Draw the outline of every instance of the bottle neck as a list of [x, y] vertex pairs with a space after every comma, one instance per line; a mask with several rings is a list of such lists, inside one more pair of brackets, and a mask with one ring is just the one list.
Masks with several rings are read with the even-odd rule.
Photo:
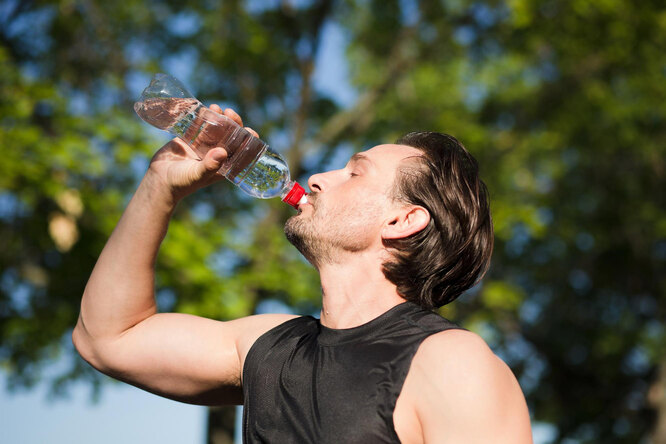
[[282, 201], [288, 204], [294, 208], [298, 210], [298, 206], [307, 202], [307, 195], [304, 189], [298, 182], [290, 180], [285, 186], [281, 194]]

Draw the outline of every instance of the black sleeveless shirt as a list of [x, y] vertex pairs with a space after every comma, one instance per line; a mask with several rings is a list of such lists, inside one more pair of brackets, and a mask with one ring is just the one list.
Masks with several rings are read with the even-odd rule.
[[245, 443], [269, 443], [274, 444], [301, 443], [400, 443], [393, 424], [393, 412], [413, 357], [422, 341], [432, 334], [445, 330], [460, 327], [436, 314], [410, 302], [404, 302], [366, 324], [350, 329], [330, 329], [320, 324], [319, 320], [309, 316], [294, 318], [272, 329], [260, 337], [249, 350], [243, 369], [244, 410], [243, 435]]

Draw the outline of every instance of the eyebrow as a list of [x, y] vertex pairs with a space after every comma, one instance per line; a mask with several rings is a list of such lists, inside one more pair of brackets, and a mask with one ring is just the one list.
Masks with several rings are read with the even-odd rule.
[[362, 161], [366, 161], [370, 163], [371, 164], [373, 163], [369, 158], [368, 156], [362, 153], [355, 153], [357, 154], [352, 155], [350, 159], [350, 163], [356, 163]]

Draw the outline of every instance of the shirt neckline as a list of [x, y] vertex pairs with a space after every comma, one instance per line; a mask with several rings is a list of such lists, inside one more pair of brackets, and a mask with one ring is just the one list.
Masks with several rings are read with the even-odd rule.
[[382, 328], [383, 326], [393, 324], [396, 318], [400, 317], [406, 313], [414, 310], [417, 305], [409, 301], [405, 301], [397, 305], [375, 318], [366, 323], [356, 327], [341, 329], [335, 329], [327, 327], [321, 324], [320, 320], [318, 320], [319, 329], [318, 342], [322, 345], [338, 345], [354, 341], [364, 337], [369, 337], [371, 333], [376, 334], [378, 329]]

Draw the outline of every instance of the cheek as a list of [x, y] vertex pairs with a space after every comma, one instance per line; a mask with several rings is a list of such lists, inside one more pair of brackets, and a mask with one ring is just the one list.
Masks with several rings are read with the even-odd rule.
[[365, 201], [359, 201], [350, 203], [344, 208], [340, 209], [340, 214], [344, 216], [343, 218], [349, 225], [362, 228], [365, 230], [372, 230], [380, 225], [381, 225], [381, 220], [384, 214], [382, 205], [375, 200], [369, 200]]
[[361, 224], [372, 224], [376, 223], [383, 213], [386, 198], [384, 194], [368, 189], [361, 190], [354, 188], [335, 195], [331, 194], [317, 201], [314, 206], [314, 216], [318, 218], [323, 219], [330, 223], [334, 223], [338, 222], [355, 226]]
[[364, 207], [365, 205], [361, 202], [350, 200], [338, 200], [340, 201], [330, 202], [323, 206], [321, 214], [332, 220], [338, 220], [343, 221], [346, 223], [353, 223], [356, 221], [364, 218], [365, 212]]

